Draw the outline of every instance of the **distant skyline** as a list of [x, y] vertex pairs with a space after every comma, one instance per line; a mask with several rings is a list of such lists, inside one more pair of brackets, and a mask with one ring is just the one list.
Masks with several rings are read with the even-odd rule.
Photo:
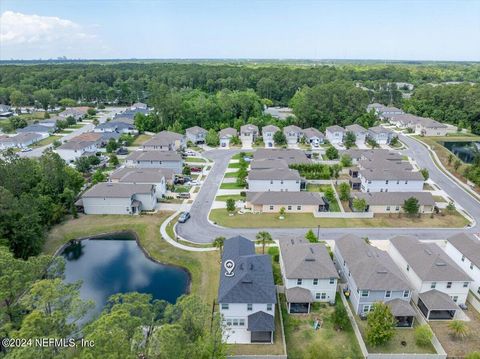
[[308, 1], [200, 0], [196, 1], [112, 0], [0, 0], [0, 60], [21, 59], [50, 59], [65, 56], [70, 59], [244, 59], [354, 59], [464, 61], [480, 61], [480, 0], [432, 1], [425, 0], [413, 1]]

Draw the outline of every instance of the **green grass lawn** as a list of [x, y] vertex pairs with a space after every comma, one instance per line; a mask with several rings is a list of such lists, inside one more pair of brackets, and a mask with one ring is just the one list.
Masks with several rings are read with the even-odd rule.
[[52, 143], [57, 140], [59, 140], [63, 137], [61, 136], [56, 135], [52, 135], [39, 141], [31, 145], [30, 147], [35, 148], [48, 145]]
[[188, 192], [190, 191], [190, 187], [188, 186], [176, 185], [175, 187], [175, 191], [173, 192], [178, 193], [183, 193]]
[[447, 202], [447, 200], [442, 196], [434, 195], [433, 198], [435, 201], [436, 202]]
[[244, 186], [240, 186], [235, 183], [223, 183], [220, 185], [220, 189], [245, 189], [245, 187]]
[[[284, 295], [281, 295], [281, 305], [283, 316], [288, 356], [289, 359], [316, 358], [361, 358], [362, 354], [351, 325], [342, 330], [336, 330], [332, 321], [331, 317], [335, 307], [324, 303], [313, 303], [311, 314], [288, 314]], [[315, 319], [322, 320], [322, 326], [317, 330], [313, 330], [313, 323]], [[338, 294], [337, 293], [336, 306], [344, 306]]]
[[331, 185], [314, 184], [308, 183], [307, 182], [306, 190], [309, 192], [324, 192], [329, 188], [331, 188]]
[[236, 178], [238, 175], [238, 171], [234, 172], [226, 172], [224, 176], [226, 178]]
[[282, 221], [279, 217], [279, 213], [246, 213], [242, 215], [236, 214], [230, 217], [225, 209], [213, 209], [210, 214], [210, 220], [222, 226], [234, 228], [314, 228], [319, 225], [325, 228], [350, 228], [354, 227], [367, 228], [403, 228], [410, 227], [417, 228], [422, 227], [455, 228], [463, 227], [468, 224], [468, 220], [457, 212], [452, 214], [444, 215], [436, 215], [432, 218], [428, 215], [423, 215], [418, 218], [411, 218], [404, 215], [392, 214], [377, 215], [373, 218], [317, 218], [308, 213], [287, 213]]
[[85, 237], [103, 233], [128, 230], [133, 231], [138, 235], [139, 243], [151, 257], [160, 262], [176, 265], [186, 268], [192, 276], [191, 293], [199, 295], [207, 303], [212, 303], [217, 295], [219, 276], [219, 252], [191, 252], [181, 250], [172, 246], [162, 239], [159, 230], [161, 223], [173, 212], [160, 212], [152, 215], [129, 216], [115, 215], [82, 215], [77, 219], [72, 219], [54, 227], [49, 233], [43, 250], [44, 254], [52, 254], [62, 245], [72, 239]]
[[227, 199], [231, 198], [235, 200], [236, 201], [238, 201], [246, 198], [240, 195], [220, 195], [215, 197], [215, 201], [222, 201], [226, 202], [227, 200]]
[[228, 168], [240, 168], [240, 163], [229, 163]]
[[335, 200], [329, 203], [329, 212], [341, 212], [340, 205], [337, 199], [335, 199]]
[[[232, 159], [234, 159], [239, 160], [240, 158], [240, 153], [238, 153], [234, 155], [233, 154]], [[253, 155], [253, 153], [251, 152], [245, 152], [245, 156], [248, 157], [252, 157]]]
[[139, 134], [135, 139], [132, 144], [132, 146], [137, 146], [141, 145], [145, 142], [152, 138], [152, 136], [145, 134]]
[[198, 157], [188, 157], [184, 160], [187, 162], [196, 163], [205, 163], [206, 161], [205, 159]]

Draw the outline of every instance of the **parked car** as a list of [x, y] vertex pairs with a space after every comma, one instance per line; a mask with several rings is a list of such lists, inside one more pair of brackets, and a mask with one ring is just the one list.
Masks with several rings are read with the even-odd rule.
[[197, 156], [197, 153], [191, 150], [188, 150], [185, 152], [187, 156], [189, 156], [193, 157]]
[[201, 182], [196, 180], [192, 180], [194, 181], [190, 181], [189, 184], [192, 186], [197, 186], [201, 185]]
[[182, 212], [179, 217], [178, 220], [179, 223], [185, 223], [190, 217], [190, 216], [189, 212]]
[[116, 150], [116, 154], [119, 155], [126, 155], [128, 154], [128, 150], [126, 148], [122, 147], [120, 148], [119, 148]]
[[23, 152], [28, 152], [32, 151], [32, 149], [28, 147], [26, 148], [24, 148], [20, 151]]
[[202, 172], [202, 167], [192, 167], [190, 168], [191, 172]]
[[189, 199], [190, 197], [190, 193], [188, 192], [184, 192], [180, 193], [177, 193], [177, 198], [182, 199]]

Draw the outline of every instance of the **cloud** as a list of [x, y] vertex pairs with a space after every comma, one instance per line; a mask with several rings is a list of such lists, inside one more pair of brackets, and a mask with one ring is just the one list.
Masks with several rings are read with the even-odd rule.
[[6, 11], [0, 15], [0, 42], [4, 45], [34, 44], [39, 43], [48, 43], [67, 40], [72, 41], [84, 40], [93, 37], [93, 35], [87, 34], [80, 25], [70, 20], [47, 16], [31, 15], [10, 11]]

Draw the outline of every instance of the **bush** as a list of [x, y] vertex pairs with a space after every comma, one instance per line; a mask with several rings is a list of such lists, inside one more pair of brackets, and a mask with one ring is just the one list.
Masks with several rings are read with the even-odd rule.
[[333, 323], [336, 329], [339, 329], [343, 330], [347, 328], [350, 322], [347, 312], [342, 303], [337, 303], [331, 317]]
[[326, 150], [326, 155], [329, 160], [333, 160], [338, 158], [339, 156], [338, 151], [335, 147], [331, 146]]
[[418, 326], [415, 330], [414, 335], [416, 344], [420, 346], [426, 346], [430, 344], [433, 337], [433, 334], [429, 326], [425, 324], [425, 325]]
[[395, 325], [396, 321], [388, 306], [383, 303], [379, 302], [374, 304], [374, 310], [368, 314], [367, 321], [366, 340], [368, 344], [375, 347], [376, 346], [384, 344], [391, 340], [395, 334]]

